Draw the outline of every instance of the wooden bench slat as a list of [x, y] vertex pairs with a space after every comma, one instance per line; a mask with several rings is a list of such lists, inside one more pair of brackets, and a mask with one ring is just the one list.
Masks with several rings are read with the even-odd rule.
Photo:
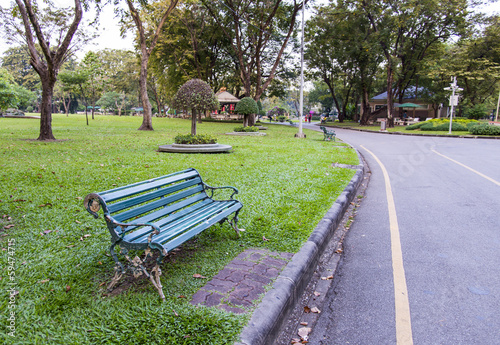
[[[133, 222], [142, 223], [147, 223], [156, 221], [154, 225], [161, 227], [196, 210], [208, 204], [213, 203], [213, 200], [207, 199], [196, 204], [193, 203], [200, 201], [203, 197], [201, 194], [172, 206], [172, 210], [175, 206], [176, 212], [172, 214], [166, 212], [162, 209], [135, 220]], [[121, 233], [129, 233], [124, 238], [125, 241], [134, 241], [145, 234], [148, 235], [152, 230], [150, 227], [145, 227], [133, 232], [138, 227], [134, 226], [129, 226]], [[183, 210], [180, 209], [190, 205], [195, 204], [188, 208]], [[163, 217], [160, 222], [157, 220]]]
[[234, 212], [238, 211], [242, 207], [241, 204], [236, 204], [231, 207], [211, 218], [209, 224], [201, 224], [191, 229], [187, 232], [185, 232], [181, 235], [173, 239], [168, 242], [163, 242], [162, 245], [166, 248], [167, 252], [170, 251], [199, 233], [209, 227], [223, 219]]
[[[158, 189], [146, 194], [144, 194], [108, 205], [108, 209], [110, 213], [115, 213], [128, 208], [139, 205], [152, 200], [162, 197], [171, 200], [168, 202], [174, 202], [192, 194], [202, 192], [204, 187], [200, 184], [202, 179], [196, 178], [197, 179], [190, 180], [168, 187]], [[173, 193], [193, 186], [198, 184], [198, 186], [186, 190], [179, 193], [172, 194]], [[139, 215], [148, 211], [147, 209], [146, 211], [137, 213], [133, 216]], [[137, 207], [137, 212], [142, 207]], [[167, 194], [171, 194], [173, 195], [166, 196]], [[121, 219], [127, 219], [132, 217], [130, 217]]]
[[142, 183], [129, 188], [123, 188], [116, 190], [112, 190], [107, 193], [99, 193], [103, 200], [107, 202], [111, 202], [125, 197], [129, 197], [137, 194], [146, 192], [153, 189], [158, 188], [165, 185], [175, 183], [184, 180], [199, 176], [196, 171], [191, 171], [186, 173], [178, 175], [172, 176], [167, 177], [163, 179], [155, 179], [146, 181]]
[[101, 197], [108, 194], [126, 189], [137, 186], [154, 181], [159, 180], [178, 175], [183, 174], [190, 172], [196, 172], [196, 170], [192, 168], [190, 168], [185, 170], [173, 173], [155, 178], [143, 181], [138, 182], [131, 184], [119, 187], [104, 191], [98, 193]]
[[[181, 211], [166, 218], [162, 219], [154, 224], [161, 228], [161, 234], [155, 237], [155, 242], [165, 241], [174, 236], [179, 232], [188, 231], [189, 227], [197, 224], [207, 219], [209, 215], [215, 213], [220, 208], [224, 208], [223, 203], [211, 201], [211, 203], [207, 203], [202, 205], [196, 204], [193, 208], [189, 208]], [[141, 237], [135, 236], [135, 232], [126, 237], [127, 241], [138, 243], [146, 243], [149, 232], [141, 231]]]

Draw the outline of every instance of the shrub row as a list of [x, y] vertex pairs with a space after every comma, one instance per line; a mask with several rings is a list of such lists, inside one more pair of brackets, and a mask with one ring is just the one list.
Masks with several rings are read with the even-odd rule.
[[214, 136], [209, 135], [205, 134], [191, 135], [193, 134], [187, 134], [185, 135], [179, 134], [175, 137], [174, 142], [177, 144], [216, 144], [218, 139]]
[[245, 127], [241, 126], [240, 127], [236, 127], [234, 128], [234, 132], [258, 132], [259, 130], [259, 128], [258, 127], [250, 126]]
[[474, 135], [500, 135], [500, 126], [497, 126], [485, 124], [480, 124], [478, 125], [472, 126], [469, 128], [469, 132]]

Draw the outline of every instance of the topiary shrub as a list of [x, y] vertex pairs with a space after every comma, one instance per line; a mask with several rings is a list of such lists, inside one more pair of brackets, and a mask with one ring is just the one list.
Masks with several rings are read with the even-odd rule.
[[252, 126], [249, 126], [245, 127], [238, 127], [234, 128], [234, 132], [257, 132], [260, 130], [256, 127]]
[[428, 123], [429, 122], [419, 122], [421, 123], [416, 123], [405, 127], [406, 130], [414, 130], [418, 129], [424, 125]]
[[192, 117], [191, 134], [196, 136], [196, 120], [198, 112], [217, 110], [219, 107], [219, 103], [213, 91], [207, 83], [199, 79], [191, 79], [181, 86], [174, 98], [173, 104], [177, 109], [188, 110], [192, 110]]
[[469, 128], [469, 132], [474, 135], [500, 135], [500, 126], [491, 125], [485, 124], [478, 124], [480, 125], [473, 126]]
[[177, 144], [216, 144], [217, 142], [217, 138], [213, 136], [204, 134], [195, 135], [189, 134], [184, 135], [180, 134], [179, 134], [174, 138], [174, 142]]
[[235, 109], [235, 113], [239, 114], [244, 115], [244, 127], [253, 125], [255, 121], [254, 122], [253, 117], [249, 124], [249, 116], [254, 116], [254, 115], [259, 113], [259, 109], [256, 101], [250, 97], [245, 97], [239, 101], [236, 105]]
[[[419, 128], [423, 131], [449, 131], [449, 121], [446, 122], [448, 123], [443, 123], [439, 124], [435, 127], [432, 122], [430, 122], [425, 125]], [[452, 126], [452, 131], [466, 131], [469, 129], [463, 125], [459, 123], [453, 121]]]

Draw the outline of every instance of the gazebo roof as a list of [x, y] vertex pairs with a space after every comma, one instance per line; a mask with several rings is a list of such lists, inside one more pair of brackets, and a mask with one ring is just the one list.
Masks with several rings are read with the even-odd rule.
[[236, 103], [240, 101], [240, 99], [239, 99], [228, 92], [226, 91], [219, 91], [219, 92], [215, 94], [220, 103]]

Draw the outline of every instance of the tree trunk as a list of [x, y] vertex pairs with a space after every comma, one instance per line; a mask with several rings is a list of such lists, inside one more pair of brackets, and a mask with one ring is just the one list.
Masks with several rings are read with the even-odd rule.
[[370, 110], [369, 100], [368, 89], [364, 83], [363, 82], [362, 91], [362, 97], [361, 112], [360, 125], [367, 125], [371, 114], [371, 108]]
[[388, 59], [387, 64], [387, 116], [388, 128], [394, 128], [393, 107], [393, 90], [392, 86], [393, 82], [393, 78], [392, 59]]
[[40, 109], [41, 113], [40, 122], [40, 132], [39, 136], [36, 140], [56, 140], [52, 132], [51, 121], [52, 123], [52, 113], [51, 109], [52, 105], [53, 89], [54, 89], [55, 81], [51, 81], [49, 76], [42, 76], [40, 75], [42, 83], [42, 99]]
[[243, 127], [247, 127], [249, 123], [249, 115], [244, 115], [243, 123]]
[[141, 59], [141, 67], [139, 83], [140, 85], [140, 96], [142, 101], [143, 109], [143, 121], [141, 125], [137, 130], [148, 130], [153, 131], [152, 121], [152, 117], [151, 104], [148, 96], [147, 89], [147, 67], [148, 63], [149, 55], [143, 51]]
[[252, 114], [248, 115], [248, 126], [254, 126], [255, 124], [255, 114]]
[[192, 112], [191, 130], [191, 133], [193, 136], [196, 135], [196, 125], [197, 113], [196, 109], [193, 109]]

